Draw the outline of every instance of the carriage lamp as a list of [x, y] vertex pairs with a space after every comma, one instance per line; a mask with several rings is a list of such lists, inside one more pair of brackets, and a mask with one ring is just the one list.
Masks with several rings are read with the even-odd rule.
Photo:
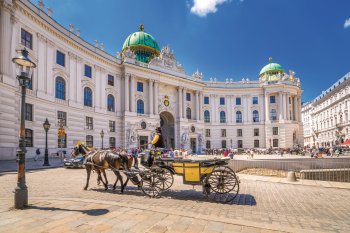
[[45, 155], [44, 162], [43, 166], [50, 166], [48, 159], [48, 130], [49, 130], [51, 125], [50, 124], [47, 118], [46, 119], [44, 123], [43, 122], [43, 127], [45, 131], [46, 136], [45, 139]]
[[100, 135], [102, 140], [102, 144], [101, 147], [103, 150], [103, 144], [104, 132], [105, 131], [101, 130]]
[[26, 88], [29, 84], [31, 80], [31, 76], [34, 69], [36, 65], [28, 56], [29, 54], [27, 50], [23, 49], [18, 57], [13, 58], [12, 61], [16, 67], [16, 75], [19, 82], [19, 86], [21, 87], [21, 100], [20, 125], [19, 144], [19, 148], [16, 152], [18, 163], [18, 168], [17, 185], [15, 189], [14, 206], [17, 209], [21, 209], [28, 205], [28, 192], [25, 179], [25, 155], [26, 151], [25, 136], [25, 104]]

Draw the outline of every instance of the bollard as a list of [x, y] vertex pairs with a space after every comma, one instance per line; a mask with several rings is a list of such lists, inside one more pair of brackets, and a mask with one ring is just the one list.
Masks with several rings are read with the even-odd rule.
[[290, 182], [296, 182], [296, 176], [294, 171], [289, 171], [287, 175], [287, 181]]

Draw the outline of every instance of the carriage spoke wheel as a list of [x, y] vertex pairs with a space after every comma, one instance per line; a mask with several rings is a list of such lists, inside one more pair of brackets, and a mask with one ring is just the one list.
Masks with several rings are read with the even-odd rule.
[[167, 169], [165, 168], [159, 168], [161, 169], [157, 169], [156, 172], [159, 176], [159, 178], [163, 185], [162, 190], [162, 191], [166, 191], [166, 190], [170, 189], [173, 184], [174, 180], [173, 174]]
[[204, 184], [204, 191], [208, 199], [212, 201], [225, 203], [232, 202], [238, 194], [239, 190], [239, 180], [235, 174], [230, 168], [226, 167], [219, 167], [214, 169], [214, 171], [206, 177]]
[[158, 197], [163, 188], [163, 184], [159, 175], [159, 174], [149, 171], [147, 172], [145, 172], [141, 177], [141, 188], [144, 194], [150, 197]]

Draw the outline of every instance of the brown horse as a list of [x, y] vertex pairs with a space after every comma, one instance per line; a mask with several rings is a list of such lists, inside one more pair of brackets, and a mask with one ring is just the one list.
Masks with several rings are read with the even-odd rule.
[[[91, 172], [93, 170], [97, 172], [98, 176], [98, 180], [101, 180], [104, 185], [106, 190], [108, 189], [108, 182], [105, 171], [106, 169], [111, 168], [117, 178], [113, 187], [114, 190], [119, 179], [121, 183], [121, 192], [123, 193], [125, 187], [129, 179], [128, 175], [125, 184], [123, 183], [123, 179], [119, 171], [120, 170], [124, 170], [130, 174], [130, 169], [133, 163], [134, 157], [128, 157], [126, 152], [124, 151], [99, 150], [94, 152], [89, 152], [85, 146], [81, 144], [72, 151], [72, 156], [76, 156], [81, 153], [85, 158], [84, 162], [87, 173], [87, 181], [84, 190], [88, 189]], [[132, 177], [133, 184], [139, 185], [139, 181], [137, 177]], [[102, 179], [101, 172], [105, 178], [106, 183]]]

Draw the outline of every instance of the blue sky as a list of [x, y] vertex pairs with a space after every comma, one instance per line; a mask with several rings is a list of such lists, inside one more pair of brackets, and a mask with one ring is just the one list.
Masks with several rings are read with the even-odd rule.
[[214, 77], [220, 80], [231, 78], [238, 80], [244, 78], [257, 79], [260, 69], [268, 63], [268, 57], [272, 56], [274, 62], [281, 64], [287, 70], [292, 69], [301, 80], [304, 91], [303, 96], [303, 101], [308, 101], [315, 97], [344, 75], [350, 71], [350, 0], [213, 0], [73, 0], [44, 0], [45, 7], [51, 7], [53, 11], [53, 18], [67, 28], [70, 23], [81, 30], [81, 36], [93, 45], [95, 39], [105, 44], [105, 50], [113, 55], [120, 51], [126, 37], [131, 33], [138, 30], [138, 24], [144, 23], [145, 31], [153, 35], [157, 40], [160, 47], [169, 44], [174, 51], [178, 60], [184, 67], [188, 74], [194, 73], [197, 68], [203, 73], [205, 80]]

